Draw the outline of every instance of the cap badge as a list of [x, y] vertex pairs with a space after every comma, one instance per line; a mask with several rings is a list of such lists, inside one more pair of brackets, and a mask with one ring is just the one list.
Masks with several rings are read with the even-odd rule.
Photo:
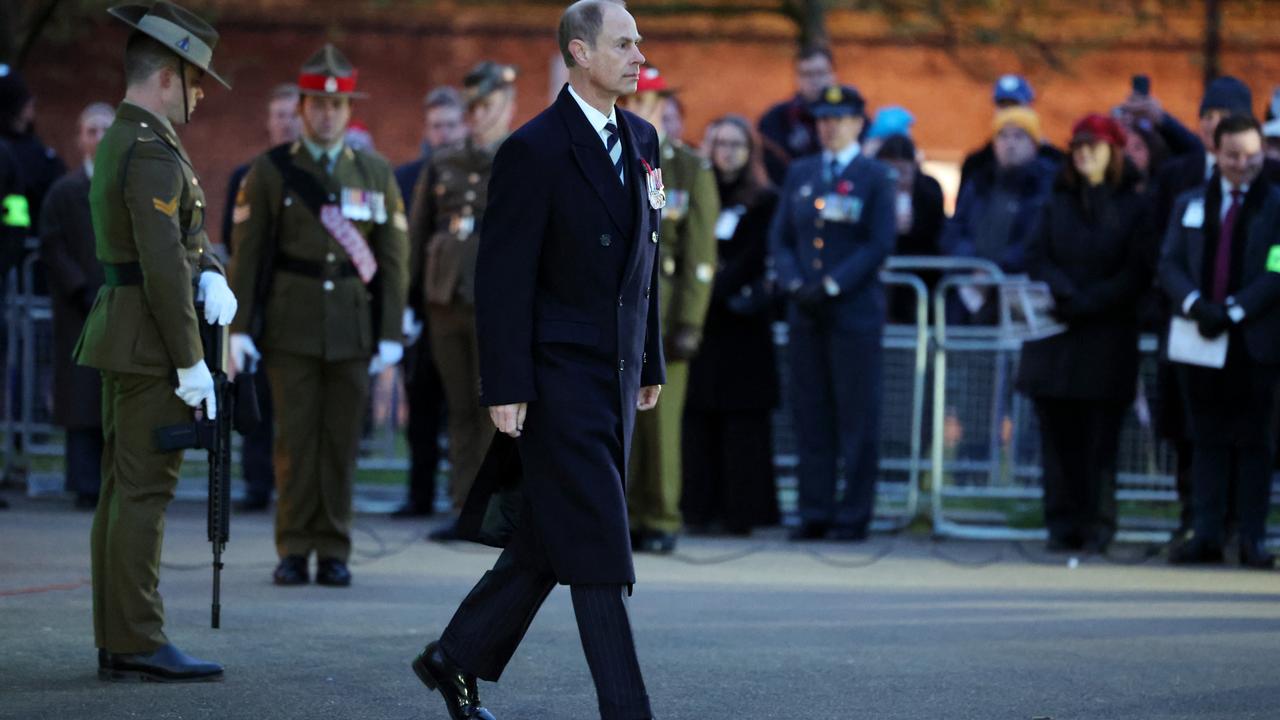
[[176, 47], [180, 50], [185, 52], [189, 51], [190, 47], [190, 36], [186, 36], [181, 40], [176, 43]]
[[834, 104], [835, 103], [839, 103], [842, 99], [842, 90], [837, 86], [833, 85], [827, 89], [825, 98], [826, 102]]
[[1018, 78], [1012, 75], [1005, 75], [1000, 78], [999, 83], [1000, 88], [1005, 91], [1010, 92], [1016, 91], [1020, 85]]
[[326, 78], [324, 86], [325, 92], [330, 93], [335, 93], [338, 89], [338, 81], [336, 77], [331, 76]]

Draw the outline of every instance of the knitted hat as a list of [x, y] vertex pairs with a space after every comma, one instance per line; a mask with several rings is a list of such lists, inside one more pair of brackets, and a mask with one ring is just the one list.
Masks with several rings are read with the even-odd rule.
[[1007, 126], [1012, 125], [1026, 132], [1035, 142], [1040, 142], [1042, 138], [1041, 126], [1038, 114], [1027, 106], [1014, 106], [1002, 109], [996, 112], [993, 124], [993, 133], [998, 133]]
[[1114, 119], [1097, 114], [1089, 114], [1076, 122], [1072, 129], [1071, 144], [1074, 145], [1078, 143], [1102, 141], [1116, 147], [1124, 147], [1126, 140], [1126, 133], [1123, 127]]
[[1230, 76], [1221, 76], [1213, 80], [1206, 89], [1200, 107], [1200, 115], [1204, 114], [1211, 109], [1217, 109], [1226, 110], [1234, 114], [1240, 114], [1252, 116], [1252, 97], [1251, 92], [1247, 85], [1237, 78]]

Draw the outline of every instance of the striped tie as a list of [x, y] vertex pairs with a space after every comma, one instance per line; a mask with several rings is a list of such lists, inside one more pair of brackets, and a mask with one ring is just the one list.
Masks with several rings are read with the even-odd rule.
[[621, 183], [625, 186], [625, 182], [622, 157], [622, 151], [617, 130], [617, 126], [614, 123], [610, 122], [603, 127], [608, 134], [606, 144], [606, 148], [612, 162], [615, 172], [618, 176]]

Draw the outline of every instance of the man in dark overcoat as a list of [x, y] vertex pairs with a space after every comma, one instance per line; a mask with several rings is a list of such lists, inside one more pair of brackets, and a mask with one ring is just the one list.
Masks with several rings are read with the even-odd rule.
[[1280, 379], [1280, 190], [1264, 176], [1261, 128], [1250, 115], [1232, 115], [1220, 121], [1214, 131], [1217, 167], [1207, 183], [1182, 195], [1174, 204], [1159, 264], [1159, 280], [1179, 314], [1195, 320], [1200, 335], [1212, 340], [1226, 334], [1226, 357], [1221, 368], [1182, 364], [1178, 368], [1192, 444], [1192, 533], [1190, 539], [1173, 550], [1169, 559], [1177, 565], [1222, 562], [1228, 507], [1235, 507], [1241, 565], [1269, 570], [1275, 563], [1265, 544], [1276, 433], [1276, 394]]
[[[661, 205], [658, 138], [653, 126], [614, 106], [619, 96], [635, 91], [642, 56], [634, 20], [619, 2], [584, 0], [571, 5], [562, 16], [558, 40], [571, 78], [552, 106], [514, 133], [496, 153], [477, 262], [476, 305], [481, 371], [481, 397], [498, 431], [485, 465], [491, 468], [506, 455], [509, 473], [519, 467], [524, 500], [502, 556], [465, 599], [438, 642], [431, 642], [412, 664], [421, 681], [444, 696], [452, 718], [492, 718], [476, 697], [476, 677], [497, 681], [545, 597], [557, 583], [570, 585], [583, 646], [595, 684], [602, 718], [633, 720], [652, 717], [632, 638], [625, 599], [634, 580], [624, 487], [635, 412], [655, 407], [665, 372], [658, 324], [656, 258]], [[467, 505], [472, 506], [495, 489], [483, 466]]]
[[95, 369], [77, 366], [72, 359], [72, 353], [97, 294], [104, 282], [103, 266], [97, 259], [89, 196], [95, 153], [101, 139], [114, 118], [114, 109], [106, 103], [93, 103], [80, 114], [77, 139], [83, 165], [54, 182], [44, 200], [40, 225], [41, 257], [48, 274], [53, 313], [54, 345], [54, 413], [56, 421], [66, 430], [65, 460], [66, 489], [76, 493], [76, 507], [83, 509], [96, 509], [99, 494], [103, 445], [101, 406], [101, 375]]

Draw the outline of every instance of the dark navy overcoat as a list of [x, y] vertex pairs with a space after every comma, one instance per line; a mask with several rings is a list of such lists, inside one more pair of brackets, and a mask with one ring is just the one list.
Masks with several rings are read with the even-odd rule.
[[619, 108], [617, 115], [623, 150], [625, 184], [618, 179], [602, 140], [565, 87], [553, 105], [511, 135], [496, 153], [476, 270], [476, 314], [480, 353], [481, 403], [486, 406], [528, 402], [522, 436], [513, 443], [499, 434], [473, 489], [467, 508], [483, 507], [484, 498], [519, 475], [526, 504], [521, 522], [532, 522], [561, 584], [634, 584], [624, 485], [639, 388], [665, 382], [658, 307], [656, 254], [660, 213], [650, 205], [645, 174], [658, 166], [658, 136], [652, 125]]

